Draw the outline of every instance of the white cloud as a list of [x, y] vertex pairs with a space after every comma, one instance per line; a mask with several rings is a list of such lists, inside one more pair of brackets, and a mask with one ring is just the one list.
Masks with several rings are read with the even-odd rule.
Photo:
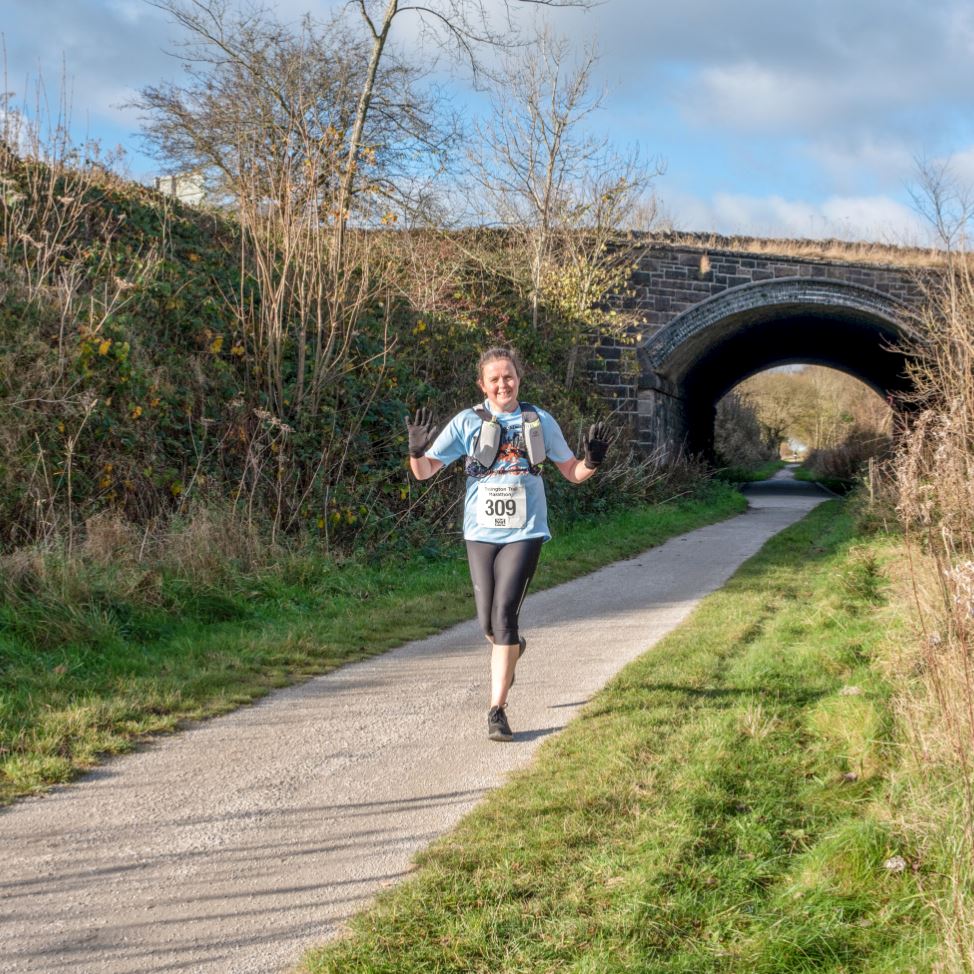
[[749, 131], [780, 130], [783, 125], [791, 129], [800, 117], [804, 126], [820, 124], [827, 110], [829, 99], [823, 99], [823, 85], [793, 72], [783, 72], [761, 64], [746, 62], [704, 68], [686, 90], [683, 100], [686, 110], [697, 123], [703, 125], [716, 125]]
[[614, 0], [583, 15], [561, 12], [556, 22], [597, 29], [604, 51], [611, 52], [602, 69], [626, 101], [679, 105], [687, 119], [709, 133], [756, 131], [775, 137], [814, 138], [828, 132], [834, 142], [868, 136], [879, 141], [895, 137], [931, 148], [951, 120], [970, 115], [971, 92], [974, 88], [974, 18], [969, 0], [854, 0], [818, 0], [812, 4], [770, 4], [765, 0], [688, 0], [680, 4], [648, 4], [643, 0]]
[[929, 241], [929, 232], [916, 212], [890, 196], [832, 196], [818, 203], [772, 195], [763, 197], [728, 193], [718, 193], [709, 199], [688, 195], [671, 195], [663, 199], [675, 229], [772, 238], [822, 239], [829, 238], [870, 241], [901, 245], [926, 245]]
[[803, 150], [804, 155], [815, 163], [839, 194], [856, 192], [863, 182], [868, 182], [872, 189], [900, 189], [914, 178], [916, 171], [916, 148], [903, 140], [865, 136], [858, 139], [829, 141], [824, 139], [810, 143]]
[[948, 8], [944, 18], [950, 34], [955, 39], [959, 48], [966, 51], [968, 55], [974, 55], [974, 9], [967, 5], [952, 8]]
[[860, 196], [856, 197], [830, 197], [820, 207], [826, 226], [837, 230], [834, 236], [844, 239], [871, 240], [898, 245], [917, 246], [929, 242], [929, 234], [919, 215], [911, 208], [888, 196]]
[[160, 11], [149, 4], [127, 0], [46, 0], [42, 5], [16, 0], [13, 12], [4, 29], [8, 44], [9, 86], [17, 92], [17, 99], [30, 99], [38, 76], [54, 98], [64, 72], [76, 119], [83, 124], [86, 118], [133, 125], [134, 114], [122, 112], [117, 106], [131, 99], [142, 85], [176, 73], [179, 67], [162, 49], [172, 44], [175, 33]]
[[675, 93], [689, 119], [701, 126], [785, 136], [813, 137], [823, 132], [876, 139], [876, 130], [917, 133], [925, 128], [924, 120], [912, 117], [909, 109], [921, 103], [940, 116], [948, 104], [938, 104], [934, 96], [945, 98], [946, 89], [937, 89], [934, 69], [914, 63], [903, 64], [895, 74], [887, 64], [880, 69], [865, 56], [841, 66], [816, 65], [803, 69], [792, 65], [750, 60], [704, 66]]
[[950, 155], [945, 161], [956, 180], [959, 188], [969, 194], [974, 193], [974, 145], [970, 145]]

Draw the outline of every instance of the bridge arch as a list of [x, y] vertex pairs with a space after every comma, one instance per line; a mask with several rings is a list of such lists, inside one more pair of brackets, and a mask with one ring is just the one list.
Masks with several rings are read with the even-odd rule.
[[810, 277], [784, 277], [731, 287], [687, 309], [637, 347], [639, 367], [639, 441], [674, 449], [682, 445], [694, 452], [712, 452], [715, 404], [740, 381], [767, 368], [790, 363], [820, 364], [848, 372], [886, 397], [909, 390], [903, 342], [914, 337], [909, 308], [883, 292], [855, 283]]

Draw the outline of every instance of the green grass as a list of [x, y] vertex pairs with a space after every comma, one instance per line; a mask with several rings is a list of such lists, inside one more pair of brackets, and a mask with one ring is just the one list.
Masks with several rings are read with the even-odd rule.
[[737, 466], [721, 468], [716, 471], [715, 475], [719, 480], [729, 483], [744, 483], [755, 482], [769, 479], [779, 470], [786, 466], [785, 462], [779, 459], [772, 459], [755, 468]]
[[[0, 606], [0, 804], [67, 780], [105, 755], [126, 751], [148, 734], [171, 731], [185, 721], [224, 713], [269, 691], [432, 633], [475, 615], [463, 548], [455, 547], [374, 561], [365, 558], [338, 563], [320, 558], [292, 558], [257, 577], [232, 575], [211, 585], [191, 585], [182, 578], [155, 579], [158, 590], [152, 599], [125, 598], [125, 582], [106, 574], [100, 587], [89, 580], [84, 599], [48, 592]], [[667, 538], [742, 511], [747, 502], [731, 489], [716, 484], [697, 498], [607, 516], [556, 528], [554, 540], [545, 546], [534, 589], [553, 585], [662, 542]]]
[[869, 663], [889, 623], [881, 568], [883, 542], [853, 544], [850, 518], [838, 501], [827, 503], [774, 539], [660, 645], [626, 668], [561, 735], [543, 744], [537, 759], [422, 856], [412, 880], [380, 897], [373, 909], [354, 918], [347, 938], [307, 954], [304, 967], [313, 974], [473, 972], [658, 972], [664, 974], [831, 972], [835, 974], [929, 971], [938, 945], [917, 902], [923, 871], [890, 872], [883, 863], [895, 854], [914, 864], [920, 858], [884, 811], [892, 751], [889, 689]]
[[795, 479], [807, 482], [818, 483], [837, 494], [845, 496], [855, 488], [858, 481], [847, 479], [819, 476], [802, 465], [794, 470]]

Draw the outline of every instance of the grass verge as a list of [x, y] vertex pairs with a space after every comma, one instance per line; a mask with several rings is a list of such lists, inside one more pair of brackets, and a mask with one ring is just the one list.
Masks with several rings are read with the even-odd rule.
[[871, 662], [889, 628], [898, 625], [885, 598], [881, 541], [854, 544], [852, 523], [841, 502], [833, 500], [772, 540], [680, 628], [621, 673], [560, 736], [544, 744], [533, 767], [518, 774], [419, 859], [418, 873], [354, 920], [347, 938], [307, 954], [304, 969], [312, 974], [406, 972], [657, 972], [661, 974], [919, 971], [930, 970], [936, 941], [917, 897], [923, 875], [908, 836], [887, 812], [887, 776], [892, 762], [890, 689]]
[[[86, 603], [38, 597], [0, 606], [0, 804], [68, 780], [103, 756], [128, 750], [146, 735], [175, 730], [181, 722], [221, 714], [283, 686], [429, 634], [474, 615], [464, 551], [459, 547], [375, 562], [363, 558], [342, 563], [307, 556], [286, 560], [259, 576], [229, 577], [219, 585], [191, 587], [179, 578], [157, 580], [162, 591], [178, 594], [179, 612], [119, 597], [125, 585], [88, 586]], [[563, 526], [545, 549], [534, 588], [554, 585], [703, 525], [741, 512], [747, 504], [741, 494], [714, 484], [698, 497]]]

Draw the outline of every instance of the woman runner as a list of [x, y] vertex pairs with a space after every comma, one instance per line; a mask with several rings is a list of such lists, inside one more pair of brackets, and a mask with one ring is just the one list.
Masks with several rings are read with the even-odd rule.
[[[467, 476], [464, 515], [464, 534], [479, 621], [491, 646], [491, 694], [487, 736], [494, 741], [509, 741], [514, 738], [505, 711], [518, 660], [525, 650], [526, 641], [518, 632], [519, 613], [538, 562], [542, 544], [550, 538], [541, 462], [534, 462], [543, 439], [544, 454], [572, 484], [580, 484], [593, 475], [612, 441], [605, 423], [592, 424], [584, 441], [584, 460], [579, 460], [569, 448], [556, 421], [545, 411], [517, 400], [522, 370], [513, 349], [494, 347], [484, 352], [479, 359], [477, 384], [486, 397], [482, 405], [459, 412], [433, 441], [435, 427], [429, 410], [419, 409], [412, 420], [406, 417], [411, 471], [418, 480], [425, 480], [450, 463], [464, 456]], [[500, 426], [488, 429], [491, 420]]]

